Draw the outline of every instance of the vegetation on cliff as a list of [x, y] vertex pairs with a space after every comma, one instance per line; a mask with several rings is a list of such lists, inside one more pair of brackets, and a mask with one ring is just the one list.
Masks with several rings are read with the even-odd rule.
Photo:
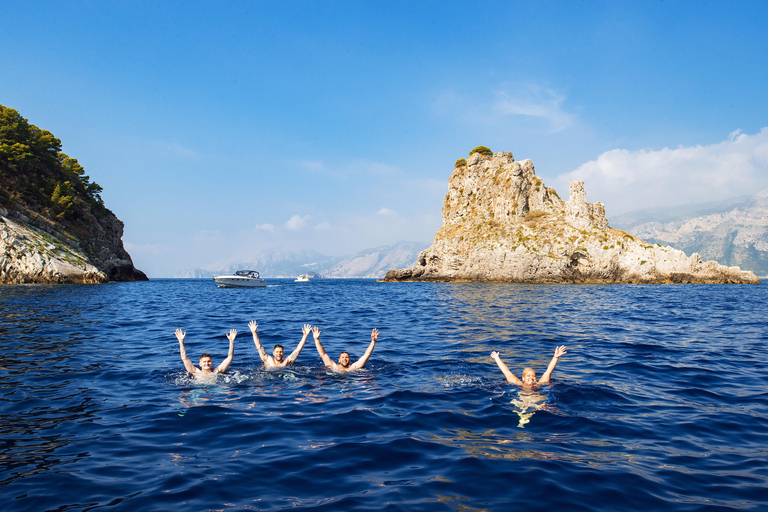
[[106, 211], [100, 194], [103, 188], [86, 176], [82, 165], [61, 151], [61, 141], [48, 131], [31, 124], [14, 109], [0, 105], [0, 206], [13, 209], [18, 206], [24, 206], [52, 218], [68, 221], [85, 218], [90, 214], [101, 216]]
[[489, 156], [489, 157], [493, 155], [493, 151], [489, 148], [485, 146], [478, 146], [476, 147], [470, 151], [469, 156], [471, 156], [476, 153], [478, 153], [485, 156]]
[[135, 268], [122, 243], [123, 224], [105, 206], [101, 197], [102, 187], [91, 180], [80, 163], [61, 151], [61, 141], [50, 132], [33, 125], [15, 109], [0, 105], [0, 214], [7, 217], [7, 223], [0, 216], [2, 235], [0, 258], [0, 282], [103, 282], [107, 280], [145, 280], [146, 276]]

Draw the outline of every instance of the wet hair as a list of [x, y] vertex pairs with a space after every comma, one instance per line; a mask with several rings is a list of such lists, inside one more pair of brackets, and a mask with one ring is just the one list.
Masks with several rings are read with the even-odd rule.
[[211, 358], [210, 354], [205, 353], [200, 356], [199, 360], [202, 360], [204, 358], [208, 358], [212, 359], [212, 356]]
[[283, 349], [284, 352], [284, 347], [282, 345], [278, 344], [276, 344], [273, 349], [273, 351], [279, 347], [279, 348]]
[[343, 354], [347, 354], [348, 357], [350, 357], [350, 354], [348, 352], [344, 351], [340, 353], [340, 357]]
[[524, 369], [522, 374], [524, 379], [526, 374], [530, 372], [531, 373], [533, 373], [535, 379], [536, 374], [535, 370], [529, 367], [528, 367]]

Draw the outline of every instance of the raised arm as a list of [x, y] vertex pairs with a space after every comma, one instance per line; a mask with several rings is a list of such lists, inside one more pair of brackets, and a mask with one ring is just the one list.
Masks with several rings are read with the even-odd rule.
[[251, 332], [252, 332], [254, 343], [256, 347], [260, 357], [265, 365], [270, 365], [270, 357], [265, 350], [261, 344], [257, 334], [257, 329], [258, 325], [255, 321], [251, 321], [248, 325]]
[[226, 371], [233, 360], [234, 356], [234, 343], [237, 333], [236, 329], [231, 329], [229, 334], [226, 335], [229, 340], [229, 349], [227, 358], [217, 367], [214, 373], [223, 373]]
[[176, 329], [175, 333], [180, 345], [180, 355], [186, 370], [190, 373], [196, 373], [198, 370], [187, 356], [186, 349], [184, 344], [186, 333], [180, 329]]
[[559, 358], [566, 354], [566, 346], [560, 346], [556, 348], [556, 349], [547, 369], [538, 382], [540, 384], [545, 384], [550, 382], [550, 377], [556, 366], [558, 362]]
[[490, 355], [495, 361], [502, 372], [505, 376], [508, 382], [518, 385], [523, 385], [522, 381], [515, 376], [509, 369], [507, 365], [501, 360], [498, 351], [493, 351]]
[[371, 341], [363, 356], [356, 362], [350, 366], [350, 370], [356, 370], [362, 368], [365, 364], [371, 355], [375, 347], [376, 342], [379, 334], [378, 330], [374, 328], [371, 334]]
[[321, 332], [316, 325], [312, 331], [315, 342], [316, 348], [319, 354], [325, 365], [325, 366], [333, 368], [335, 364], [327, 354], [324, 348], [320, 342], [319, 337]]
[[296, 348], [286, 359], [286, 366], [292, 364], [296, 359], [302, 350], [305, 344], [306, 340], [308, 336], [311, 331], [311, 325], [305, 324], [302, 329], [303, 336], [300, 342]]

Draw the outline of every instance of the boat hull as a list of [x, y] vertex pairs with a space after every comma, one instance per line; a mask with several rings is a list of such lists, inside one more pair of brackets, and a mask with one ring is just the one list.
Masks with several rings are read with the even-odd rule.
[[267, 285], [266, 281], [262, 279], [244, 277], [234, 276], [214, 276], [213, 279], [216, 283], [218, 287], [224, 288], [233, 287], [266, 287]]

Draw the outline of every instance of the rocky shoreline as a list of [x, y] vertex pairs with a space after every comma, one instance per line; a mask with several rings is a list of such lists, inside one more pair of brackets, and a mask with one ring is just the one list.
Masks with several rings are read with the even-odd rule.
[[30, 211], [9, 210], [0, 207], [0, 284], [93, 284], [114, 281], [147, 281], [147, 275], [135, 268], [129, 254], [124, 250], [122, 242], [123, 224], [110, 212], [91, 226], [94, 232], [76, 235], [62, 230], [60, 226], [43, 216]]

